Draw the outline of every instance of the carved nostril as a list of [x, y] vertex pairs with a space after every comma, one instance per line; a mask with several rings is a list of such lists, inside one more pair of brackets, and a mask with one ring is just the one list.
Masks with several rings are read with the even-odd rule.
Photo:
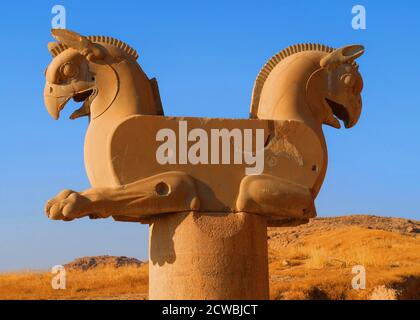
[[49, 93], [51, 94], [53, 91], [53, 87], [49, 87]]

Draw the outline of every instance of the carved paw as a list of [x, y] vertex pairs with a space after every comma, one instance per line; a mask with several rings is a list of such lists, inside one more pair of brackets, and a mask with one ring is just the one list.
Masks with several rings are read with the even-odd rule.
[[58, 195], [47, 202], [45, 208], [45, 212], [48, 217], [53, 220], [57, 220], [70, 221], [76, 218], [86, 216], [90, 209], [92, 204], [89, 199], [74, 191], [68, 189], [61, 191]]

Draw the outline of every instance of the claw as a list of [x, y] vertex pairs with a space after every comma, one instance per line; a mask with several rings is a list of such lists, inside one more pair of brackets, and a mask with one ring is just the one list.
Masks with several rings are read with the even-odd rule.
[[71, 221], [76, 218], [80, 218], [86, 215], [85, 213], [88, 211], [91, 203], [91, 201], [87, 198], [74, 191], [66, 189], [62, 191], [54, 198], [48, 201], [45, 206], [45, 212], [48, 218], [55, 220]]

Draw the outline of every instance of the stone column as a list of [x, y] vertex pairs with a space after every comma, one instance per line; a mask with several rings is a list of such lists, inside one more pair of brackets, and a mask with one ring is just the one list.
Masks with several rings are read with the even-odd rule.
[[218, 299], [222, 300], [243, 299], [269, 299], [267, 234], [267, 223], [265, 217], [246, 213], [235, 213], [225, 214], [184, 212], [186, 213], [169, 214], [158, 216], [150, 225], [149, 258], [149, 299]]

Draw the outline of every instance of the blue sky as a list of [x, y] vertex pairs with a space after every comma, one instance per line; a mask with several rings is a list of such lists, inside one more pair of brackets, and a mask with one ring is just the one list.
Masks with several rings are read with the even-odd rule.
[[[386, 2], [382, 1], [213, 1], [83, 1], [4, 2], [0, 3], [1, 69], [0, 86], [1, 90], [0, 183], [0, 271], [29, 268], [48, 268], [56, 264], [63, 264], [79, 256], [104, 254], [136, 256], [142, 259], [147, 259], [147, 227], [139, 224], [114, 222], [110, 220], [82, 220], [69, 223], [49, 221], [43, 213], [44, 202], [63, 188], [82, 190], [89, 186], [83, 166], [83, 141], [87, 124], [86, 120], [69, 121], [66, 117], [76, 108], [73, 102], [67, 106], [60, 121], [52, 121], [43, 105], [44, 71], [51, 59], [47, 49], [47, 42], [52, 40], [50, 33], [53, 4], [63, 4], [67, 12], [67, 28], [86, 34], [110, 35], [121, 39], [137, 49], [140, 55], [139, 62], [149, 77], [157, 76], [166, 114], [217, 117], [247, 117], [253, 82], [262, 65], [275, 53], [291, 44], [307, 42], [317, 42], [336, 47], [357, 42], [366, 46], [366, 53], [359, 61], [365, 84], [362, 116], [358, 125], [350, 130], [325, 128], [329, 149], [329, 166], [326, 179], [317, 201], [318, 215], [372, 214], [420, 219], [420, 213], [420, 80], [420, 40], [419, 2], [411, 1]], [[357, 4], [365, 5], [367, 12], [367, 30], [351, 29], [351, 8]]]

